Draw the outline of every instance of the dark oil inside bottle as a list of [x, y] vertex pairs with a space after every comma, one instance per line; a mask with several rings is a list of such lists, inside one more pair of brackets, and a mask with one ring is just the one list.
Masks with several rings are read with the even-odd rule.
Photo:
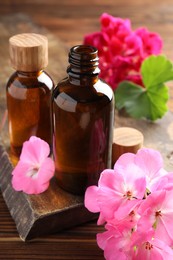
[[[75, 194], [83, 194], [87, 186], [97, 184], [101, 172], [106, 168], [111, 168], [111, 160], [112, 138], [114, 105], [113, 100], [113, 92], [105, 83], [98, 78], [98, 73], [94, 74], [93, 72], [81, 73], [77, 72], [75, 76], [74, 71], [77, 67], [75, 63], [74, 69], [72, 68], [68, 69], [69, 77], [60, 82], [54, 91], [53, 96], [54, 126], [54, 155], [56, 170], [56, 177], [60, 186], [64, 189]], [[85, 71], [88, 69], [82, 67]]]
[[48, 77], [46, 73], [42, 72], [38, 73], [27, 73], [15, 72], [11, 77], [7, 85], [7, 101], [9, 124], [10, 143], [11, 149], [11, 154], [13, 159], [18, 158], [20, 155], [22, 147], [24, 141], [28, 140], [32, 135], [39, 137], [47, 142], [51, 148], [52, 144], [52, 118], [51, 97], [53, 86], [52, 80]]

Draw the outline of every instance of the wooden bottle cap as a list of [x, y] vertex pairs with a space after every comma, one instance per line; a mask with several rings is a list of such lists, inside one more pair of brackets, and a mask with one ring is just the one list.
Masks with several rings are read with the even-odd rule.
[[118, 158], [123, 154], [128, 152], [132, 153], [136, 153], [143, 145], [143, 142], [144, 138], [142, 133], [136, 129], [128, 127], [122, 127], [118, 128], [115, 128], [114, 130], [113, 137], [112, 156], [112, 165], [114, 165]]
[[47, 37], [44, 36], [39, 34], [29, 33], [25, 33], [23, 34], [19, 34], [14, 36], [9, 39], [9, 45], [10, 59], [12, 67], [17, 70], [27, 72], [33, 72], [38, 71], [46, 67], [48, 63], [48, 42]]

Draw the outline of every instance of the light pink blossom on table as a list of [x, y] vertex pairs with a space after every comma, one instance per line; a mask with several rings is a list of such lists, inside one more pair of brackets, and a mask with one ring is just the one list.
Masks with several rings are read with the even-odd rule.
[[173, 195], [173, 191], [160, 190], [162, 191], [157, 191], [150, 194], [141, 204], [138, 210], [138, 212], [141, 216], [141, 217], [138, 224], [138, 228], [141, 230], [145, 230], [152, 227], [155, 229], [155, 237], [164, 240], [168, 245], [173, 246], [173, 205], [172, 201]]
[[161, 239], [155, 238], [155, 233], [153, 229], [148, 229], [146, 228], [144, 232], [137, 233], [137, 232], [132, 235], [131, 246], [134, 249], [129, 256], [128, 260], [130, 259], [135, 260], [169, 260], [173, 259], [173, 252], [172, 248], [167, 245], [163, 239], [163, 237], [159, 237]]
[[[129, 164], [134, 164], [141, 169], [141, 170], [146, 177], [146, 185], [147, 189], [151, 192], [155, 190], [161, 177], [165, 176], [169, 173], [163, 169], [163, 160], [161, 154], [157, 151], [153, 149], [145, 148], [140, 148], [142, 149], [138, 150], [137, 154], [133, 154], [127, 153], [122, 155], [117, 161], [114, 167], [114, 169], [122, 172], [125, 172]], [[163, 188], [164, 184], [164, 181], [162, 186], [160, 182], [160, 188]]]
[[105, 170], [102, 172], [97, 186], [91, 186], [86, 190], [85, 199], [85, 206], [92, 212], [100, 212], [98, 224], [102, 224], [106, 223], [105, 227], [106, 231], [97, 235], [97, 242], [100, 248], [104, 250], [105, 259], [110, 260], [118, 259], [131, 260], [168, 260], [173, 259], [173, 251], [171, 247], [173, 247], [173, 205], [172, 201], [173, 195], [173, 172], [169, 173], [163, 169], [163, 160], [160, 153], [154, 149], [142, 148], [136, 154], [128, 153], [122, 155], [115, 164], [113, 170]]
[[101, 212], [101, 219], [107, 221], [112, 219], [115, 217], [119, 219], [123, 218], [131, 212], [141, 201], [144, 196], [146, 188], [146, 182], [145, 177], [140, 168], [135, 165], [130, 164], [129, 167], [126, 167], [126, 171], [124, 173], [117, 170], [104, 170], [102, 173], [98, 183], [98, 187], [96, 186], [91, 186], [86, 190], [85, 197], [85, 207], [89, 209], [90, 211], [95, 212]]
[[28, 141], [24, 142], [20, 159], [17, 165], [14, 169], [12, 173], [12, 184], [13, 188], [17, 191], [22, 191], [28, 194], [38, 194], [44, 192], [49, 186], [49, 180], [53, 177], [54, 173], [55, 167], [54, 163], [52, 159], [48, 157], [50, 153], [50, 149], [48, 144], [44, 141], [37, 137], [33, 136]]
[[168, 191], [173, 190], [173, 172], [167, 172], [167, 173], [162, 175], [162, 176], [159, 177], [161, 178], [157, 178], [152, 186], [152, 191], [156, 191], [163, 190], [163, 189]]
[[129, 256], [131, 255], [131, 251], [134, 250], [130, 247], [131, 243], [131, 230], [122, 227], [122, 229], [120, 230], [116, 227], [110, 224], [107, 224], [105, 228], [106, 228], [106, 231], [97, 235], [97, 241], [98, 245], [104, 252], [105, 259], [110, 260], [120, 259], [123, 260], [130, 260]]

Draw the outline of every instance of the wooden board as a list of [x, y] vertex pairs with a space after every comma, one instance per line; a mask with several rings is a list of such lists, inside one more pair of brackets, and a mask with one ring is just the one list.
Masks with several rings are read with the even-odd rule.
[[22, 240], [28, 240], [32, 238], [38, 237], [44, 234], [54, 233], [61, 230], [84, 223], [97, 217], [97, 214], [92, 214], [84, 207], [83, 200], [83, 196], [76, 196], [68, 193], [59, 188], [57, 184], [55, 179], [52, 179], [50, 186], [47, 191], [42, 194], [38, 195], [28, 195], [22, 192], [17, 192], [12, 188], [11, 183], [11, 173], [13, 168], [9, 160], [7, 152], [0, 145], [0, 185], [3, 196], [5, 201], [14, 220], [16, 224], [17, 229]]
[[[4, 198], [12, 216], [16, 224], [17, 229], [22, 240], [26, 240], [37, 237], [44, 234], [48, 234], [62, 230], [88, 221], [97, 217], [97, 216], [90, 213], [86, 210], [83, 204], [83, 197], [72, 195], [60, 189], [54, 179], [53, 179], [49, 188], [46, 192], [40, 195], [27, 195], [21, 192], [15, 192], [11, 186], [11, 178], [12, 166], [10, 162], [6, 151], [0, 145], [0, 180], [1, 190]], [[131, 118], [119, 116], [116, 112], [115, 122], [116, 126], [130, 126], [138, 129], [144, 134], [144, 146], [156, 149], [160, 151], [164, 159], [166, 169], [171, 171], [173, 164], [173, 114], [169, 112], [164, 118], [155, 123], [151, 123], [144, 120], [135, 120]]]

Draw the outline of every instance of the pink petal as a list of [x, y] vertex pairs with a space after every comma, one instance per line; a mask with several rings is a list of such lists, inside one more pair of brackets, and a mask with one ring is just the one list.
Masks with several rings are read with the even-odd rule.
[[[173, 251], [171, 247], [170, 248], [167, 244], [166, 245], [164, 241], [161, 240], [163, 239], [159, 239], [155, 238], [156, 239], [152, 240], [152, 244], [156, 247], [154, 248], [158, 248], [156, 249], [160, 251], [159, 252], [162, 257], [162, 259], [168, 260], [172, 260], [173, 258]], [[155, 258], [154, 254], [153, 256], [153, 260], [155, 260], [158, 258]]]
[[143, 148], [139, 150], [136, 155], [135, 160], [136, 165], [137, 165], [143, 170], [150, 180], [151, 180], [154, 178], [159, 176], [160, 174], [159, 170], [163, 167], [163, 160], [161, 155], [158, 151], [151, 149]]
[[105, 231], [105, 232], [98, 234], [97, 235], [97, 243], [100, 248], [104, 250], [106, 246], [108, 239], [109, 239], [113, 236], [112, 232], [108, 231]]
[[92, 212], [95, 213], [100, 211], [100, 207], [99, 207], [97, 199], [98, 199], [98, 192], [99, 188], [96, 186], [91, 186], [89, 187], [88, 187], [85, 193], [84, 204], [87, 209]]
[[148, 241], [146, 239], [146, 242], [148, 242], [152, 245], [152, 248], [151, 249], [147, 249], [145, 241], [140, 247], [136, 250], [136, 254], [135, 257], [132, 258], [135, 260], [144, 260], [148, 259], [153, 260], [169, 260], [173, 259], [173, 250], [166, 244], [162, 241], [156, 238], [152, 239], [151, 239]]
[[31, 137], [30, 137], [29, 141], [24, 142], [21, 155], [20, 158], [20, 160], [31, 165], [41, 164], [45, 158], [49, 156], [50, 150], [49, 145], [43, 140], [37, 137], [33, 136]]
[[45, 158], [41, 165], [39, 169], [36, 162], [36, 166], [34, 166], [34, 161], [33, 163], [32, 161], [30, 166], [27, 160], [27, 163], [20, 160], [15, 168], [12, 173], [13, 177], [12, 178], [12, 184], [13, 188], [17, 191], [22, 191], [28, 194], [38, 194], [43, 192], [48, 188], [50, 179], [51, 179], [54, 174], [55, 167], [54, 164], [53, 160], [49, 158]]
[[135, 155], [136, 154], [130, 153], [126, 153], [122, 155], [121, 155], [117, 161], [116, 162], [114, 166], [114, 170], [120, 172], [122, 172], [122, 175], [129, 164], [134, 163]]
[[162, 191], [157, 191], [152, 193], [144, 200], [143, 201], [140, 206], [138, 210], [138, 211], [140, 215], [144, 215], [144, 212], [149, 209], [151, 209], [150, 213], [155, 212], [155, 210], [156, 210], [162, 207], [162, 204], [166, 196], [166, 191], [164, 190]]
[[141, 38], [134, 33], [132, 33], [125, 38], [125, 42], [127, 45], [127, 47], [125, 51], [126, 55], [137, 55], [142, 56], [143, 54], [143, 46]]
[[109, 189], [111, 190], [99, 190], [98, 197], [98, 201], [100, 209], [104, 217], [107, 221], [111, 219], [113, 219], [116, 214], [116, 211], [123, 201], [124, 199], [123, 197], [121, 198], [118, 196], [116, 194], [113, 190]]
[[46, 191], [49, 186], [49, 182], [39, 185], [41, 184], [37, 184], [39, 183], [34, 179], [30, 178], [28, 178], [28, 182], [26, 182], [24, 183], [22, 188], [23, 192], [27, 193], [28, 194], [39, 194], [45, 191]]
[[102, 213], [103, 212], [100, 212], [99, 217], [97, 221], [97, 225], [103, 225], [105, 222], [106, 221]]
[[124, 182], [126, 183], [126, 192], [129, 190], [132, 194], [132, 196], [136, 198], [141, 199], [143, 198], [146, 190], [146, 178], [142, 170], [134, 164], [129, 164], [123, 174], [124, 178]]
[[17, 191], [22, 191], [23, 189], [23, 183], [27, 182], [28, 180], [26, 179], [26, 175], [24, 173], [29, 171], [29, 165], [26, 164], [20, 161], [19, 161], [17, 165], [14, 169], [12, 173], [13, 177], [12, 178], [12, 184], [13, 188]]
[[162, 216], [159, 221], [159, 222], [157, 226], [155, 235], [157, 238], [161, 239], [168, 245], [173, 246], [173, 226], [172, 222], [173, 218], [173, 213], [167, 213], [164, 217], [164, 213]]
[[120, 185], [119, 184], [119, 183], [124, 181], [123, 176], [115, 172], [114, 170], [107, 169], [105, 170], [101, 173], [100, 178], [98, 184], [100, 188], [104, 188], [103, 187], [117, 191], [121, 193], [122, 193], [122, 189]]
[[108, 242], [105, 248], [104, 254], [105, 258], [105, 259], [109, 260], [113, 260], [117, 259], [126, 260], [128, 259], [127, 256], [124, 251], [125, 251], [126, 247], [118, 248], [118, 246], [116, 246], [117, 242], [117, 241], [118, 240], [113, 237], [111, 237]]
[[38, 172], [38, 181], [40, 185], [41, 183], [41, 185], [50, 181], [50, 179], [54, 176], [55, 166], [54, 161], [50, 158], [46, 158], [42, 164]]
[[119, 220], [124, 218], [128, 216], [130, 213], [131, 212], [139, 205], [140, 205], [141, 201], [142, 200], [133, 199], [135, 200], [126, 200], [126, 201], [124, 200], [121, 204], [117, 211], [115, 212], [115, 216], [113, 217], [115, 217]]
[[157, 55], [160, 54], [163, 46], [162, 38], [161, 40], [160, 36], [156, 33], [150, 32], [145, 28], [138, 28], [135, 32], [135, 34], [139, 36], [141, 39], [143, 43], [144, 57], [144, 58], [148, 56], [148, 55], [155, 54]]

